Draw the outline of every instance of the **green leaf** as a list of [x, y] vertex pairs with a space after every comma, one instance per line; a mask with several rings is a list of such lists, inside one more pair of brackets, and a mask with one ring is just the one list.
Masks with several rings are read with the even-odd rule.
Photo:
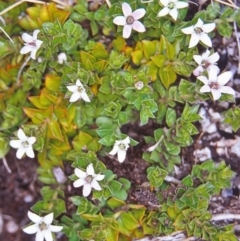
[[181, 183], [186, 186], [188, 187], [192, 187], [193, 185], [193, 181], [191, 175], [186, 176], [184, 179], [182, 179]]
[[176, 121], [176, 113], [174, 109], [170, 108], [168, 108], [166, 114], [166, 122], [168, 126], [169, 127], [173, 126]]
[[161, 81], [165, 87], [167, 89], [168, 89], [170, 85], [176, 81], [177, 77], [176, 73], [173, 70], [169, 69], [171, 70], [167, 70], [163, 68], [159, 69], [159, 76]]
[[163, 55], [157, 54], [159, 55], [157, 55], [150, 57], [150, 58], [155, 65], [160, 68], [162, 68], [164, 66], [166, 59], [167, 58]]
[[172, 155], [177, 155], [179, 154], [181, 150], [179, 146], [176, 144], [171, 143], [166, 141], [167, 140], [164, 140], [164, 144], [168, 153]]
[[156, 44], [154, 42], [146, 40], [143, 40], [142, 42], [144, 55], [147, 61], [149, 61], [151, 56], [153, 56], [156, 52]]

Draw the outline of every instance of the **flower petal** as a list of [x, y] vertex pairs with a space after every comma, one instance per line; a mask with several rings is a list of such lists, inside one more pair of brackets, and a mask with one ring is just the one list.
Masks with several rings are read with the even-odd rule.
[[84, 91], [83, 91], [79, 94], [81, 94], [81, 98], [86, 102], [91, 102], [91, 101], [88, 96], [86, 92]]
[[51, 231], [48, 229], [43, 231], [43, 235], [46, 240], [47, 241], [53, 241], [53, 237]]
[[10, 144], [11, 147], [16, 148], [21, 148], [22, 144], [22, 141], [20, 140], [11, 140], [9, 144]]
[[44, 41], [38, 40], [36, 40], [36, 48], [39, 49], [43, 42]]
[[198, 66], [193, 72], [193, 73], [195, 76], [199, 76], [204, 70], [202, 66]]
[[208, 23], [210, 24], [205, 24], [201, 27], [202, 29], [205, 33], [209, 33], [213, 31], [215, 29], [216, 25], [215, 23]]
[[190, 26], [182, 29], [180, 30], [185, 34], [192, 34], [194, 31], [194, 26]]
[[118, 152], [119, 148], [117, 144], [116, 145], [115, 143], [113, 148], [109, 153], [110, 155], [114, 155]]
[[175, 3], [175, 7], [178, 9], [180, 9], [188, 7], [188, 3], [186, 2], [178, 1]]
[[169, 13], [172, 18], [176, 21], [178, 16], [178, 12], [176, 8], [173, 8], [172, 11], [171, 9]]
[[95, 178], [95, 180], [100, 181], [104, 179], [105, 175], [97, 174]]
[[30, 54], [31, 58], [35, 60], [36, 58], [36, 54], [38, 49], [37, 48], [33, 48]]
[[26, 33], [23, 33], [22, 36], [22, 40], [23, 38], [24, 42], [29, 43], [34, 42], [34, 40], [33, 36], [30, 35]]
[[37, 40], [37, 36], [40, 31], [41, 30], [36, 29], [35, 31], [34, 29], [33, 35], [33, 39]]
[[84, 178], [83, 179], [87, 176], [86, 172], [83, 171], [78, 168], [75, 168], [74, 171], [75, 175], [80, 178]]
[[24, 232], [28, 234], [32, 234], [37, 233], [38, 229], [38, 224], [34, 224], [32, 225], [31, 225], [23, 229]]
[[132, 26], [130, 25], [125, 25], [123, 28], [123, 38], [127, 38], [126, 39], [130, 37], [132, 29]]
[[229, 94], [235, 96], [235, 90], [228, 86], [223, 86], [220, 88], [220, 92], [222, 93]]
[[44, 223], [48, 225], [52, 223], [53, 221], [53, 216], [54, 218], [53, 213], [51, 213], [43, 217], [43, 219]]
[[19, 159], [21, 159], [25, 153], [25, 149], [22, 147], [21, 147], [17, 150], [16, 157]]
[[93, 164], [92, 163], [88, 165], [86, 169], [86, 171], [87, 177], [89, 175], [94, 176], [95, 174], [94, 167], [93, 169]]
[[43, 219], [43, 218], [34, 213], [30, 211], [29, 210], [27, 214], [30, 220], [35, 223], [40, 223]]
[[197, 79], [198, 79], [206, 85], [208, 85], [209, 81], [206, 76], [198, 76]]
[[78, 79], [77, 78], [76, 85], [76, 86], [84, 88], [80, 80]]
[[193, 58], [198, 65], [200, 65], [202, 62], [203, 56], [197, 55], [193, 55]]
[[216, 52], [214, 53], [210, 56], [208, 58], [208, 62], [212, 64], [216, 63], [219, 59], [220, 57], [218, 53], [219, 52]]
[[19, 128], [17, 135], [19, 139], [24, 141], [28, 139], [27, 138], [25, 134], [21, 128]]
[[194, 26], [196, 28], [201, 28], [203, 26], [204, 22], [199, 18], [197, 22]]
[[210, 47], [212, 47], [212, 42], [210, 38], [206, 33], [202, 32], [203, 33], [200, 33], [199, 37], [200, 35], [200, 41], [206, 45]]
[[135, 20], [139, 20], [140, 19], [146, 14], [146, 10], [142, 8], [140, 9], [135, 10], [132, 14], [132, 16]]
[[220, 85], [224, 85], [230, 80], [232, 76], [232, 72], [231, 71], [227, 71], [221, 74], [217, 77], [217, 81]]
[[164, 6], [168, 6], [169, 2], [169, 0], [160, 0], [161, 4]]
[[20, 51], [20, 54], [26, 54], [32, 51], [33, 48], [31, 46], [25, 45], [27, 46], [22, 47]]
[[81, 93], [77, 91], [73, 92], [73, 93], [70, 98], [69, 101], [70, 102], [75, 102], [81, 98]]
[[202, 59], [205, 60], [209, 58], [210, 52], [207, 48], [206, 53], [205, 51], [202, 55]]
[[128, 135], [123, 141], [122, 139], [122, 143], [127, 144], [128, 144], [130, 143], [130, 139]]
[[36, 235], [36, 237], [35, 241], [44, 241], [44, 236], [42, 231], [40, 230], [39, 230]]
[[63, 226], [60, 226], [50, 225], [49, 228], [51, 232], [60, 232], [63, 228]]
[[126, 150], [123, 150], [119, 149], [118, 152], [118, 161], [121, 163], [125, 160], [126, 156]]
[[28, 139], [28, 143], [32, 145], [33, 144], [36, 142], [36, 137], [29, 137]]
[[146, 31], [145, 26], [139, 21], [134, 21], [132, 25], [132, 28], [136, 31], [141, 33]]
[[189, 48], [195, 47], [198, 43], [200, 39], [200, 35], [195, 33], [194, 31], [191, 36], [189, 44]]
[[87, 183], [83, 186], [83, 196], [85, 197], [89, 196], [89, 195], [91, 192], [92, 187], [91, 184]]
[[70, 85], [65, 87], [67, 87], [67, 88], [70, 92], [74, 92], [78, 90], [78, 86], [76, 85]]
[[200, 93], [212, 92], [211, 91], [211, 90], [209, 86], [207, 85], [205, 85], [200, 88]]
[[132, 14], [132, 10], [130, 5], [129, 4], [124, 2], [122, 5], [122, 10], [125, 17], [127, 17]]
[[124, 26], [126, 23], [126, 18], [123, 16], [118, 16], [113, 19], [113, 23], [117, 25]]
[[213, 95], [213, 100], [217, 100], [221, 97], [221, 93], [219, 89], [211, 89], [212, 97]]
[[26, 151], [26, 155], [31, 158], [34, 158], [35, 156], [33, 149], [31, 145], [30, 145], [24, 150]]
[[168, 7], [164, 7], [164, 8], [160, 10], [157, 16], [160, 17], [165, 16], [169, 14], [169, 8]]
[[212, 72], [217, 72], [215, 73], [219, 74], [220, 70], [216, 65], [209, 65], [207, 69], [207, 70], [209, 73]]
[[102, 190], [102, 189], [98, 182], [94, 179], [93, 179], [91, 183], [92, 188], [99, 191]]
[[86, 183], [85, 179], [79, 179], [75, 181], [74, 180], [73, 186], [76, 188], [80, 187], [86, 184]]

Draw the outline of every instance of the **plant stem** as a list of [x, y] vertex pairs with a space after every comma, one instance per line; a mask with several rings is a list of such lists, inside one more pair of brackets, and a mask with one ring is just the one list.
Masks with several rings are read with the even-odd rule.
[[20, 81], [20, 77], [24, 67], [26, 66], [31, 57], [30, 54], [29, 56], [20, 68], [17, 76], [17, 80], [16, 82], [18, 85]]

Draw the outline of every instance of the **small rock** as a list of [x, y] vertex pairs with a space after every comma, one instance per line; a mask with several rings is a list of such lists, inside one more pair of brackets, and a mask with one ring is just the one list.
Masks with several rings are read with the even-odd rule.
[[6, 225], [6, 229], [8, 233], [16, 233], [18, 231], [19, 227], [14, 220], [11, 220], [7, 222]]

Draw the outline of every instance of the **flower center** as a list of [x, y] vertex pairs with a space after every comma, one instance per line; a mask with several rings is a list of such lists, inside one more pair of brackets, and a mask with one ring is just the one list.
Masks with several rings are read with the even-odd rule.
[[42, 231], [46, 229], [47, 229], [47, 225], [43, 222], [39, 224], [39, 229]]
[[85, 178], [85, 180], [87, 183], [91, 183], [93, 179], [93, 176], [89, 175]]
[[36, 42], [34, 41], [29, 43], [28, 44], [28, 45], [36, 47]]
[[202, 62], [202, 67], [206, 69], [212, 64], [210, 63], [209, 62], [205, 60], [205, 61]]
[[171, 9], [173, 9], [175, 6], [175, 4], [171, 2], [171, 3], [168, 4], [168, 8]]
[[195, 31], [198, 35], [199, 34], [203, 32], [201, 28], [197, 27], [196, 26]]
[[29, 144], [28, 141], [23, 141], [22, 144], [23, 147], [26, 148], [30, 145]]
[[78, 92], [83, 92], [84, 90], [80, 85], [78, 88]]
[[128, 16], [126, 20], [127, 24], [129, 24], [130, 25], [131, 23], [132, 25], [135, 20], [132, 16]]
[[216, 82], [212, 82], [210, 83], [209, 84], [210, 88], [213, 89], [219, 89], [219, 84]]
[[119, 149], [124, 150], [126, 150], [126, 145], [122, 143], [121, 143], [117, 146], [119, 146]]

